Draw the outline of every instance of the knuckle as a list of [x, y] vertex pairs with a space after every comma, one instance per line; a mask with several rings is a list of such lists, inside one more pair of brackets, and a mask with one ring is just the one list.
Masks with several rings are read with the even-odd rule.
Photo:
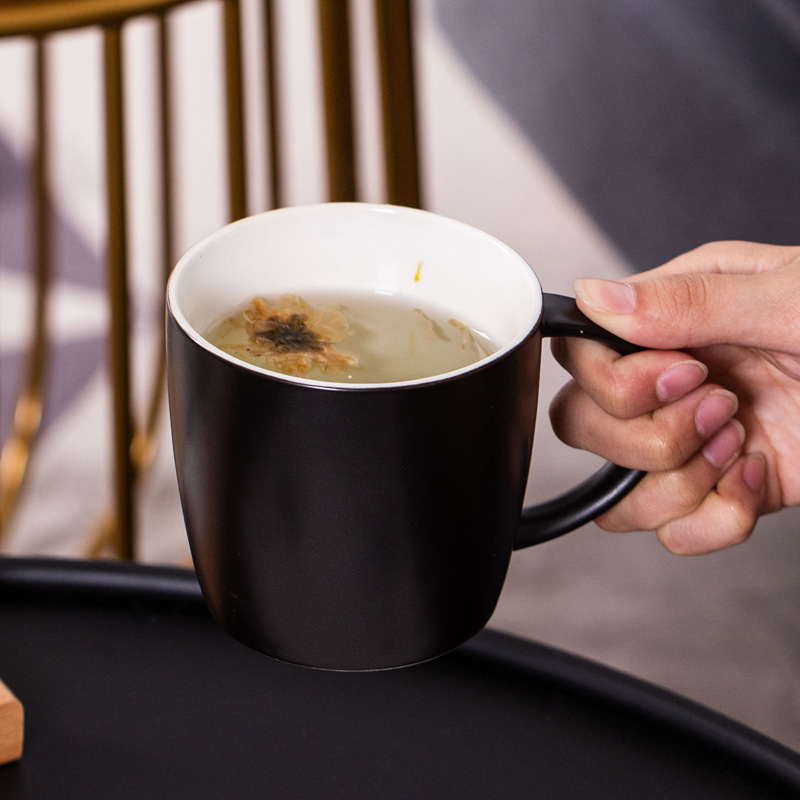
[[687, 535], [685, 531], [677, 528], [675, 525], [664, 525], [657, 529], [656, 533], [659, 540], [664, 548], [671, 553], [677, 555], [694, 555], [707, 552], [707, 547], [698, 547], [698, 541], [696, 536], [692, 535]]
[[595, 401], [608, 414], [618, 419], [625, 420], [641, 415], [643, 411], [643, 405], [647, 405], [647, 390], [643, 385], [644, 381], [640, 373], [635, 372], [630, 364], [616, 354], [613, 358], [609, 358], [609, 351], [602, 345], [596, 345], [602, 352], [602, 358], [596, 359], [592, 366], [592, 371], [587, 382], [587, 387]]
[[599, 527], [605, 530], [616, 532], [638, 530], [655, 530], [673, 520], [690, 515], [700, 506], [708, 491], [707, 486], [694, 480], [681, 469], [657, 474], [648, 475], [640, 486], [625, 499], [622, 504], [616, 506], [596, 521]]
[[684, 332], [696, 315], [698, 309], [704, 309], [708, 307], [711, 297], [707, 276], [700, 274], [678, 274], [669, 277], [655, 286], [655, 300], [663, 320], [673, 332]]
[[737, 245], [737, 242], [722, 240], [717, 240], [703, 243], [692, 250], [689, 254], [699, 260], [704, 264], [713, 263], [717, 263], [722, 259], [729, 255], [732, 247]]
[[[670, 517], [680, 517], [688, 515], [698, 508], [708, 493], [708, 486], [694, 479], [693, 475], [687, 474], [682, 470], [675, 470], [663, 474], [660, 486], [660, 490], [662, 498], [661, 502], [670, 504]], [[667, 521], [662, 518], [654, 521], [651, 527], [655, 528]]]
[[687, 460], [686, 443], [681, 438], [676, 436], [671, 431], [665, 432], [661, 431], [653, 435], [648, 444], [646, 456], [648, 463], [644, 468], [650, 471], [656, 470], [661, 471], [675, 470], [682, 466]]
[[603, 403], [604, 409], [617, 419], [627, 419], [635, 415], [639, 399], [636, 392], [632, 390], [626, 376], [620, 374], [613, 369], [608, 371], [605, 377]]
[[[755, 516], [745, 506], [729, 502], [722, 511], [716, 506], [712, 513], [704, 513], [702, 508], [696, 512], [675, 519], [657, 529], [657, 535], [661, 543], [668, 551], [677, 555], [700, 555], [725, 549], [744, 543], [751, 535], [755, 526]], [[714, 525], [710, 524], [713, 516]], [[712, 512], [709, 507], [706, 512]]]
[[716, 536], [710, 538], [707, 529], [702, 523], [702, 519], [696, 519], [694, 514], [679, 518], [659, 527], [656, 531], [657, 537], [664, 548], [675, 555], [686, 556], [701, 555], [720, 549], [725, 546], [720, 544]]

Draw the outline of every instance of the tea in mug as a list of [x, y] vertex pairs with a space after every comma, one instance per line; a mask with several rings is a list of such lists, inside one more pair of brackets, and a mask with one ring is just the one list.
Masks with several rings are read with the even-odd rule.
[[206, 338], [218, 348], [253, 365], [294, 376], [331, 382], [360, 383], [386, 383], [420, 379], [453, 371], [477, 362], [497, 350], [488, 337], [438, 309], [419, 307], [394, 296], [353, 293], [332, 297], [324, 295], [303, 298], [289, 293], [275, 300], [258, 297], [229, 313], [206, 332]]

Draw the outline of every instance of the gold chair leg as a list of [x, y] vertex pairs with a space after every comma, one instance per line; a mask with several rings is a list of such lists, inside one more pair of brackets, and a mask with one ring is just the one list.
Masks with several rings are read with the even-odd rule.
[[284, 185], [283, 170], [280, 155], [282, 151], [281, 114], [278, 93], [279, 78], [278, 73], [277, 42], [275, 26], [274, 0], [264, 0], [263, 33], [265, 56], [265, 106], [267, 118], [266, 125], [268, 140], [268, 165], [269, 173], [267, 181], [270, 188], [271, 202], [272, 207], [279, 208], [284, 204]]
[[356, 172], [350, 44], [349, 9], [348, 0], [318, 0], [319, 15], [328, 174], [328, 192], [330, 201], [352, 201], [358, 198]]
[[26, 472], [33, 444], [40, 425], [42, 406], [40, 396], [26, 393], [19, 399], [15, 410], [13, 430], [0, 452], [0, 535], [5, 532], [15, 507]]
[[106, 152], [108, 235], [108, 266], [111, 314], [111, 350], [110, 355], [114, 429], [114, 490], [116, 519], [119, 531], [118, 545], [120, 558], [130, 560], [134, 558], [134, 513], [133, 500], [135, 477], [130, 451], [133, 434], [130, 400], [131, 393], [130, 370], [127, 237], [123, 104], [122, 55], [122, 33], [119, 25], [108, 25], [104, 30], [106, 129]]
[[390, 203], [414, 207], [422, 205], [419, 164], [412, 9], [409, 0], [375, 0], [375, 7], [382, 94], [384, 153], [388, 199]]
[[119, 534], [119, 528], [113, 508], [110, 506], [103, 509], [89, 533], [86, 544], [81, 555], [83, 558], [94, 559], [105, 557], [121, 558], [122, 545]]
[[224, 0], [224, 28], [225, 84], [229, 183], [229, 215], [231, 220], [239, 219], [247, 214], [247, 190], [245, 173], [245, 144], [241, 32], [239, 0]]
[[[171, 150], [172, 131], [169, 111], [172, 105], [167, 65], [170, 59], [166, 16], [162, 13], [158, 17], [158, 71], [157, 84], [160, 130], [159, 145], [163, 179], [161, 189], [162, 251], [162, 283], [164, 290], [171, 268], [175, 245], [173, 202], [170, 177], [173, 169]], [[127, 460], [130, 466], [131, 485], [135, 487], [141, 476], [151, 465], [155, 455], [155, 443], [161, 410], [164, 402], [166, 385], [166, 350], [164, 342], [164, 303], [162, 294], [162, 307], [159, 316], [158, 346], [150, 393], [143, 426], [134, 432], [128, 449]], [[115, 508], [110, 506], [103, 509], [88, 536], [83, 555], [89, 559], [108, 555], [124, 558], [133, 558], [136, 542], [127, 542]]]

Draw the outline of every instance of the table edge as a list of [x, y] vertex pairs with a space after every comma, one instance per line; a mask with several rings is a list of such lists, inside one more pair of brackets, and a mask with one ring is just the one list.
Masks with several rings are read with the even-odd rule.
[[[752, 766], [800, 790], [800, 754], [739, 722], [676, 693], [634, 676], [578, 655], [494, 629], [486, 629], [446, 657], [486, 662], [494, 668], [499, 667], [537, 681], [547, 681], [593, 697], [697, 738], [710, 747], [742, 759]], [[32, 598], [42, 593], [61, 594], [71, 600], [138, 602], [181, 604], [196, 612], [207, 613], [195, 573], [191, 568], [108, 561], [88, 561], [65, 558], [25, 558], [0, 556], [0, 604], [6, 598]]]

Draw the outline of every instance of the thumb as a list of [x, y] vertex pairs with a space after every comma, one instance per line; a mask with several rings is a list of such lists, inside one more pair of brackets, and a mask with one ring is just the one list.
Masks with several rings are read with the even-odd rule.
[[622, 282], [593, 279], [578, 279], [574, 285], [579, 307], [592, 320], [618, 336], [641, 346], [656, 349], [678, 349], [716, 344], [731, 344], [768, 349], [800, 350], [800, 335], [796, 321], [800, 292], [796, 275], [777, 270], [770, 272], [749, 274], [687, 273], [665, 275]]

